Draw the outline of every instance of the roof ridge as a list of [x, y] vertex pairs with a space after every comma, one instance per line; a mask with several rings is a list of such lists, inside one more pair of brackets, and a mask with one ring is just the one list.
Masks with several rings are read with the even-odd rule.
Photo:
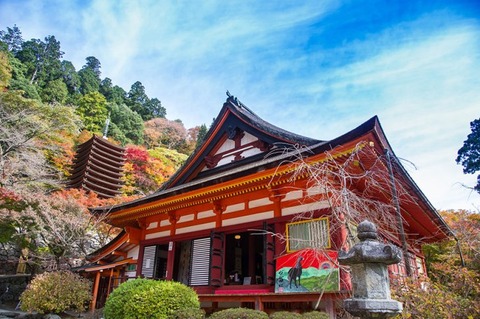
[[248, 107], [244, 104], [236, 97], [229, 92], [227, 89], [226, 94], [228, 96], [227, 101], [229, 101], [236, 105], [236, 106], [244, 109], [253, 115], [254, 115], [257, 117], [259, 116]]

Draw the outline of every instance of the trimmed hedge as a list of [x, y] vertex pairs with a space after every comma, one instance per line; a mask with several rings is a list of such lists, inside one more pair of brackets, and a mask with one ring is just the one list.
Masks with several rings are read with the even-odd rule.
[[172, 281], [159, 281], [148, 279], [139, 278], [134, 280], [130, 280], [122, 284], [109, 295], [104, 308], [104, 313], [105, 319], [142, 319], [146, 318], [153, 319], [169, 319], [174, 317], [179, 310], [193, 308], [200, 309], [200, 304], [196, 292], [191, 288], [181, 283]]
[[313, 311], [309, 312], [303, 313], [302, 318], [307, 319], [329, 319], [330, 317], [327, 313], [318, 311]]
[[271, 313], [269, 318], [272, 319], [301, 319], [302, 317], [302, 315], [301, 314], [287, 311], [278, 311], [273, 313]]
[[209, 319], [268, 319], [268, 315], [264, 312], [257, 310], [250, 309], [244, 308], [231, 308], [216, 312], [210, 315]]
[[181, 309], [175, 312], [174, 316], [171, 318], [176, 319], [204, 319], [205, 317], [205, 312], [203, 309], [193, 308], [188, 308], [186, 309]]

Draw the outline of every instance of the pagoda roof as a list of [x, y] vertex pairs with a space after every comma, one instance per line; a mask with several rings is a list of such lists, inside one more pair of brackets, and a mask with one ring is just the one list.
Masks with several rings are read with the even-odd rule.
[[66, 184], [66, 188], [83, 188], [97, 193], [101, 197], [110, 198], [122, 193], [117, 190], [122, 187], [123, 183], [121, 179], [123, 175], [123, 167], [125, 160], [125, 150], [121, 147], [108, 142], [106, 139], [93, 135], [89, 140], [79, 145], [74, 160], [74, 164], [71, 170], [71, 175], [69, 180]]

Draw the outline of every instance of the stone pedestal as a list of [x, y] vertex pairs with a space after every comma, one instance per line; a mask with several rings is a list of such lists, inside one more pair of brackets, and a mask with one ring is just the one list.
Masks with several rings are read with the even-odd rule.
[[391, 299], [389, 280], [387, 265], [400, 262], [402, 255], [400, 249], [393, 245], [387, 245], [382, 243], [377, 240], [378, 235], [375, 224], [368, 221], [364, 221], [359, 224], [357, 229], [360, 242], [354, 246], [350, 251], [340, 253], [338, 259], [340, 264], [346, 265], [350, 265], [353, 290], [353, 298], [344, 300], [344, 308], [353, 315], [363, 318], [387, 318], [395, 315], [401, 312], [403, 307], [401, 303]]

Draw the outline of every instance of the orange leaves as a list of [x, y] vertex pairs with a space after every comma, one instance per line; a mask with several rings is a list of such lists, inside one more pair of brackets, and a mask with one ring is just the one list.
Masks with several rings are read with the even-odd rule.
[[171, 176], [186, 158], [186, 156], [175, 151], [162, 148], [157, 148], [153, 150], [148, 150], [139, 146], [130, 146], [126, 148], [126, 162], [124, 166], [124, 183], [123, 192], [128, 195], [141, 194], [147, 194], [156, 190]]

